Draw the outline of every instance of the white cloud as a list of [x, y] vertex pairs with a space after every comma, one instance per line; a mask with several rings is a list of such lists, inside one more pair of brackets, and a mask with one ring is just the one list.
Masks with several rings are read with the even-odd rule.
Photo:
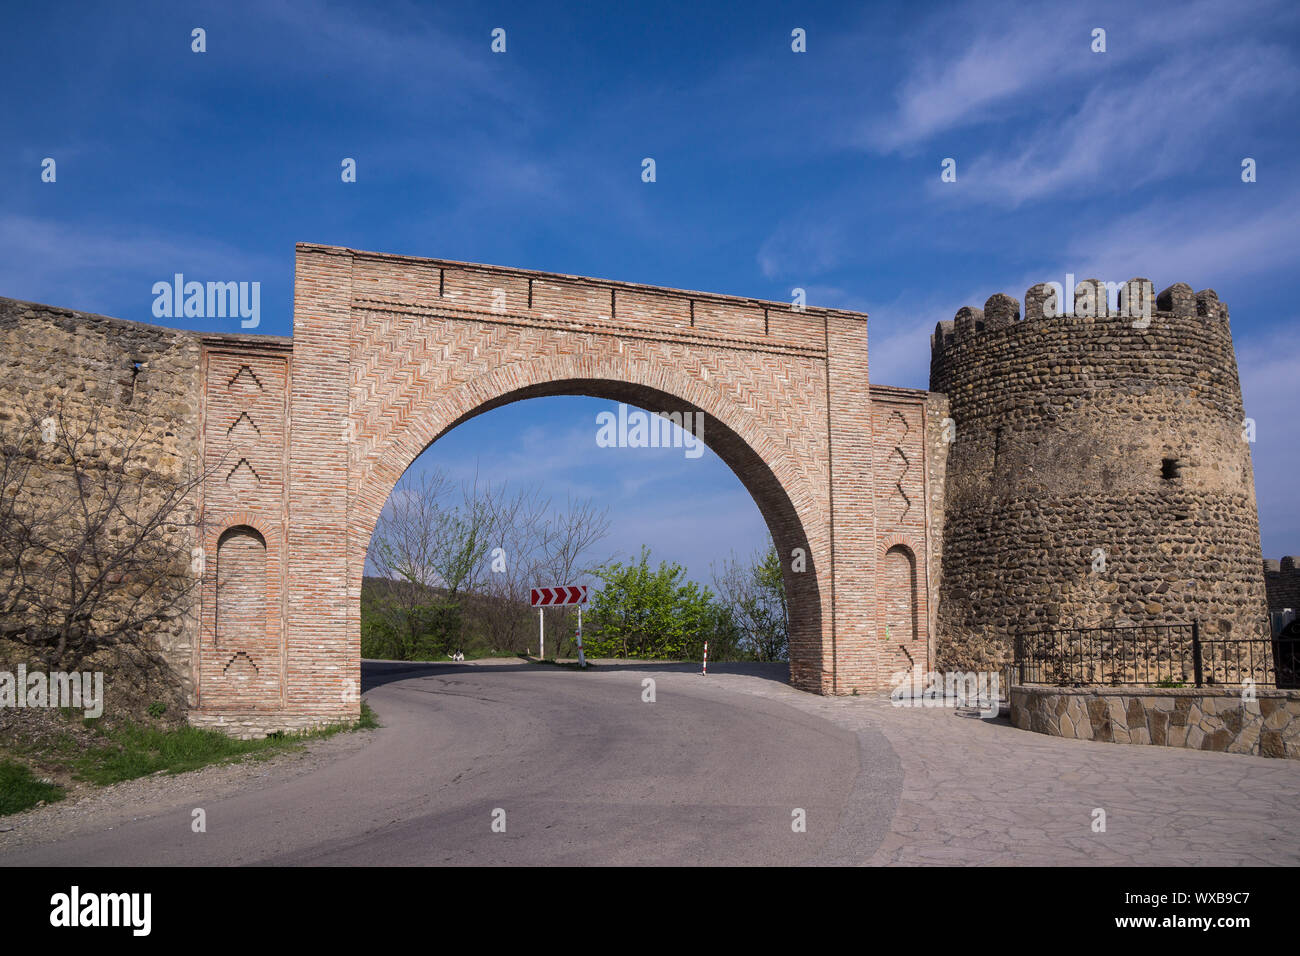
[[850, 245], [842, 223], [836, 220], [811, 214], [806, 214], [781, 224], [761, 245], [756, 257], [764, 276], [770, 279], [820, 275], [834, 268], [843, 262]]
[[[943, 132], [986, 121], [994, 116], [994, 107], [1048, 82], [1059, 83], [1064, 73], [1077, 72], [1082, 58], [1066, 56], [1065, 39], [1043, 29], [1043, 24], [1019, 6], [984, 8], [977, 13], [973, 7], [942, 14], [904, 44], [914, 51], [911, 71], [898, 86], [896, 110], [886, 118], [869, 123], [860, 144], [885, 152], [913, 147]], [[947, 38], [958, 37], [960, 45]]]

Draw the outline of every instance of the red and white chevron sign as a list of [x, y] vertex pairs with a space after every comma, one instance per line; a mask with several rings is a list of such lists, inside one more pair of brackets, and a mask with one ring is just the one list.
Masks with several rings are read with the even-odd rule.
[[586, 603], [588, 598], [588, 586], [565, 586], [563, 587], [548, 587], [531, 589], [531, 603], [533, 607], [557, 606], [581, 604]]

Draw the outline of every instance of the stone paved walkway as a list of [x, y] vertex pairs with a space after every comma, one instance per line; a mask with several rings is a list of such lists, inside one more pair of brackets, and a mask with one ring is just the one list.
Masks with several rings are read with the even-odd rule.
[[[900, 760], [904, 779], [898, 808], [885, 840], [866, 864], [995, 864], [1184, 866], [1189, 865], [1300, 865], [1300, 761], [1164, 748], [1060, 739], [1014, 729], [1005, 718], [985, 720], [950, 709], [897, 708], [885, 696], [824, 698], [806, 694], [764, 677], [730, 673], [709, 674], [719, 687], [776, 699], [850, 729], [883, 733]], [[1092, 832], [1094, 808], [1106, 812], [1106, 832]]]

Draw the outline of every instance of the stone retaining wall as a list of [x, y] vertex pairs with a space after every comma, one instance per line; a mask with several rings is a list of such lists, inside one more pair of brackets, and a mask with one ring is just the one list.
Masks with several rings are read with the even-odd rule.
[[1256, 689], [1254, 701], [1243, 701], [1240, 689], [1122, 687], [1092, 688], [1068, 688], [1017, 685], [1011, 689], [1011, 722], [1018, 728], [1055, 736], [1122, 743], [1145, 744], [1296, 759], [1300, 759], [1300, 691]]

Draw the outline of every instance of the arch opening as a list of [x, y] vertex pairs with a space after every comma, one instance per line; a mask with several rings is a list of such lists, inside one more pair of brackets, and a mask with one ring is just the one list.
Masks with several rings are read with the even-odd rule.
[[[361, 476], [357, 496], [361, 521], [355, 524], [353, 575], [357, 589], [354, 602], [359, 616], [361, 574], [381, 512], [401, 477], [421, 455], [454, 428], [488, 412], [534, 398], [577, 396], [619, 402], [648, 413], [681, 416], [674, 421], [700, 422], [700, 440], [717, 455], [747, 491], [763, 519], [781, 561], [783, 585], [788, 613], [788, 651], [791, 682], [815, 685], [822, 673], [822, 594], [818, 584], [816, 554], [795, 501], [772, 467], [773, 454], [770, 449], [759, 450], [728, 422], [704, 408], [669, 391], [642, 383], [608, 378], [562, 378], [511, 388], [486, 398], [457, 415], [446, 414], [439, 420], [441, 408], [427, 409], [419, 417], [425, 431], [418, 444], [407, 435], [393, 435], [384, 449], [375, 450]], [[360, 641], [360, 622], [358, 617], [352, 639]], [[598, 428], [594, 419], [591, 423], [594, 444]]]

